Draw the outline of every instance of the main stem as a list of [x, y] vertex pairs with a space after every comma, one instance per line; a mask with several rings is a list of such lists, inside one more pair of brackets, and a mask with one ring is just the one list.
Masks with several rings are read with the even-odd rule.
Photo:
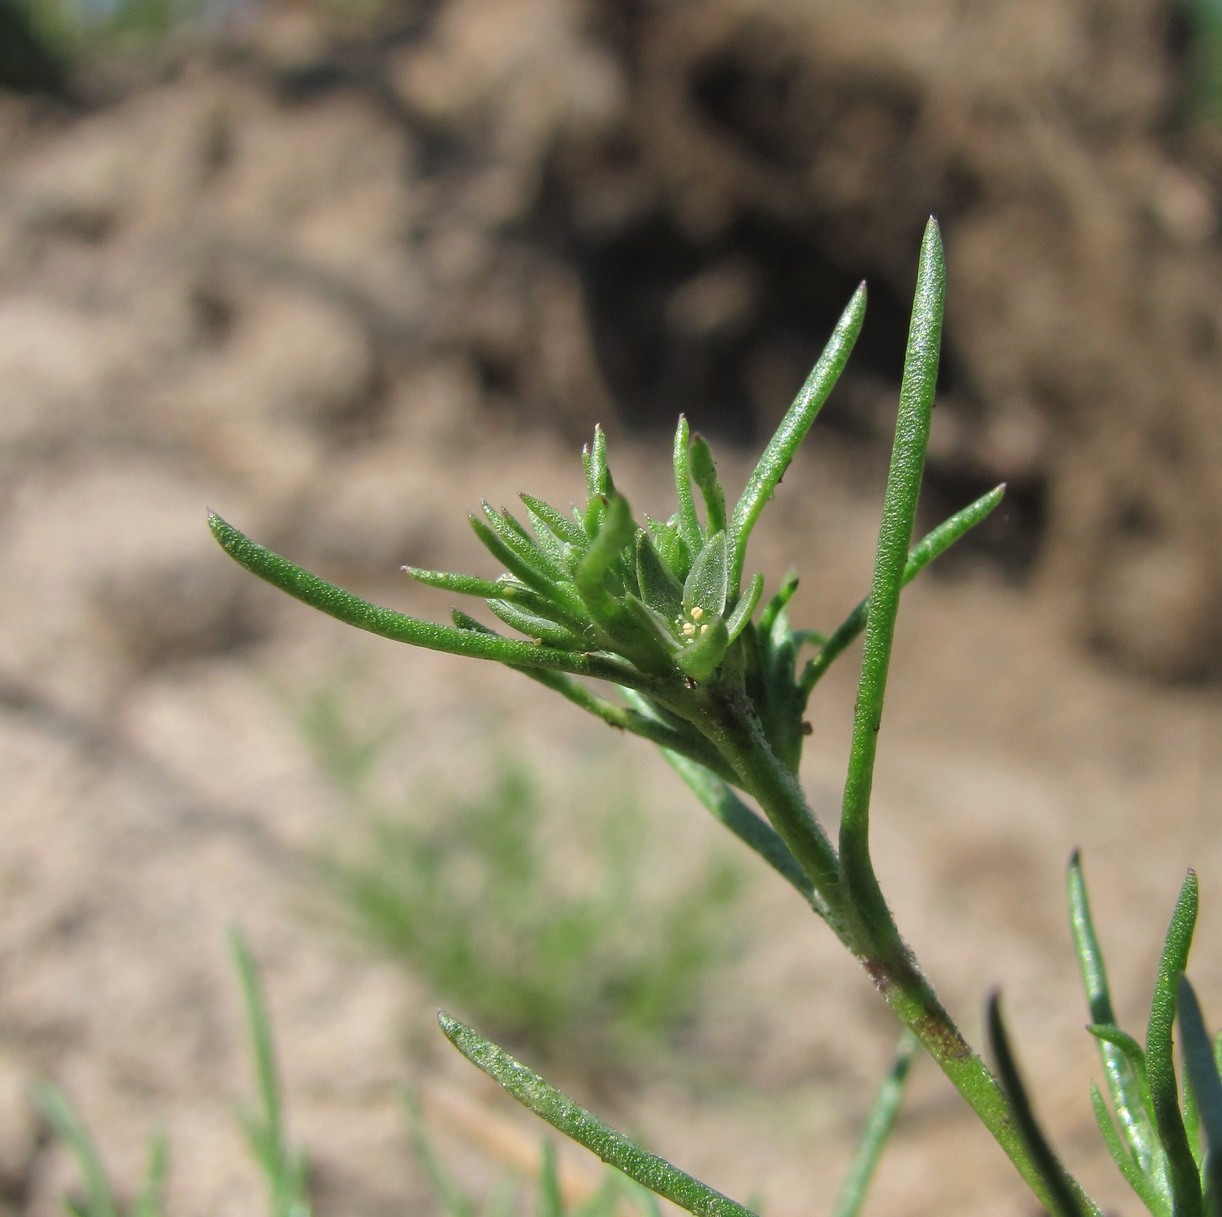
[[[864, 921], [854, 916], [842, 884], [829, 878], [826, 857], [807, 834], [815, 818], [792, 775], [766, 747], [750, 749], [750, 759], [741, 754], [737, 759], [746, 764], [745, 782], [771, 823], [787, 842], [804, 839], [808, 859], [813, 852], [819, 859], [821, 875], [812, 874], [803, 857], [799, 856], [827, 910], [827, 921], [844, 945], [857, 957], [901, 1022], [910, 1028], [1012, 1162], [1029, 1188], [1046, 1207], [1055, 1203], [1013, 1120], [1010, 1104], [988, 1066], [969, 1045], [915, 960], [888, 914], [889, 932], [877, 937], [872, 932], [873, 919]], [[720, 734], [719, 743], [751, 737], [749, 726], [740, 722]]]

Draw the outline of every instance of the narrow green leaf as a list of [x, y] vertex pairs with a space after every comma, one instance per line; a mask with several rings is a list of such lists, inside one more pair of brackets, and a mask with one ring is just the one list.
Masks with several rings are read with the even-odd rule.
[[1015, 1126], [1046, 1188], [1048, 1206], [1053, 1217], [1090, 1217], [1090, 1209], [1075, 1188], [1039, 1126], [1013, 1055], [1001, 1012], [999, 994], [993, 993], [987, 1005], [988, 1038], [999, 1082], [1011, 1106]]
[[1204, 1188], [1202, 1132], [1200, 1121], [1200, 1113], [1186, 1063], [1183, 1062], [1181, 1052], [1181, 1104], [1187, 1140], [1193, 1152], [1195, 1162]]
[[785, 576], [777, 592], [768, 602], [761, 614], [759, 625], [762, 633], [769, 634], [778, 615], [783, 612], [799, 586], [799, 578], [795, 572], [790, 571]]
[[1132, 1096], [1135, 1106], [1143, 1105], [1146, 1101], [1145, 1094], [1140, 1084], [1140, 1079], [1144, 1077], [1146, 1070], [1144, 1050], [1135, 1038], [1114, 1024], [1089, 1024], [1086, 1029], [1100, 1043], [1117, 1050], [1136, 1081]]
[[491, 611], [503, 622], [519, 632], [548, 645], [572, 651], [583, 652], [590, 648], [590, 640], [574, 634], [567, 626], [540, 614], [532, 612], [501, 599], [489, 599], [487, 603]]
[[148, 1164], [144, 1184], [131, 1212], [131, 1217], [163, 1217], [166, 1201], [166, 1185], [169, 1173], [170, 1155], [169, 1142], [165, 1133], [159, 1132], [153, 1136], [150, 1143]]
[[498, 513], [484, 504], [487, 523], [473, 515], [469, 517], [473, 529], [483, 545], [517, 579], [572, 615], [581, 615], [580, 602], [576, 594], [570, 591], [569, 575], [548, 561], [536, 546], [526, 540]]
[[681, 415], [678, 421], [673, 448], [673, 461], [677, 499], [679, 506], [676, 522], [681, 537], [691, 555], [698, 554], [703, 546], [704, 534], [700, 527], [696, 513], [691, 478], [689, 426], [685, 417]]
[[555, 1147], [550, 1141], [544, 1141], [542, 1147], [539, 1186], [539, 1202], [537, 1211], [538, 1217], [565, 1217], [557, 1167]]
[[1182, 974], [1177, 982], [1178, 1016], [1187, 1073], [1190, 1079], [1207, 1145], [1203, 1177], [1209, 1212], [1214, 1212], [1222, 1203], [1222, 1080], [1213, 1057], [1212, 1047], [1196, 995], [1190, 983]]
[[269, 1193], [271, 1217], [309, 1217], [310, 1210], [306, 1192], [306, 1162], [304, 1156], [291, 1148], [287, 1139], [269, 1015], [256, 964], [244, 937], [236, 927], [230, 930], [230, 942], [245, 1001], [249, 1034], [253, 1052], [259, 1106], [245, 1115], [243, 1120], [251, 1150], [263, 1169]]
[[607, 577], [623, 559], [634, 538], [635, 529], [628, 501], [621, 496], [616, 495], [607, 500], [605, 517], [586, 554], [578, 565], [574, 577], [578, 591], [591, 612], [613, 613], [612, 596], [606, 584]]
[[467, 1026], [443, 1012], [438, 1021], [446, 1037], [466, 1058], [500, 1084], [510, 1095], [565, 1135], [588, 1149], [638, 1183], [698, 1217], [756, 1217], [751, 1211], [682, 1171], [664, 1159], [641, 1148], [551, 1086], [543, 1078]]
[[607, 463], [607, 444], [605, 432], [596, 424], [592, 444], [582, 448], [582, 459], [585, 472], [588, 497], [592, 499], [607, 497], [611, 492]]
[[[529, 532], [524, 525], [520, 525], [528, 543], [535, 547], [561, 579], [571, 579], [571, 573], [585, 547], [578, 547], [559, 538], [536, 513], [527, 509], [527, 517], [530, 522]], [[517, 524], [516, 518], [507, 511], [502, 511], [504, 519]]]
[[878, 882], [870, 853], [870, 806], [874, 767], [901, 589], [910, 547], [931, 422], [939, 364], [945, 283], [942, 247], [936, 221], [931, 217], [922, 243], [890, 469], [887, 482], [868, 612], [848, 771], [844, 791], [840, 833], [841, 873], [875, 947], [889, 953], [904, 950]]
[[646, 516], [645, 521], [647, 530], [658, 554], [674, 577], [682, 584], [690, 570], [692, 559], [692, 553], [680, 535], [676, 516], [664, 523]]
[[75, 1157], [81, 1172], [86, 1201], [81, 1211], [89, 1217], [120, 1217], [103, 1163], [88, 1128], [75, 1109], [62, 1092], [48, 1083], [34, 1083], [31, 1087], [31, 1097], [55, 1133]]
[[843, 370], [861, 327], [866, 307], [866, 288], [864, 282], [857, 289], [837, 324], [827, 345], [766, 448], [731, 515], [728, 530], [731, 539], [732, 559], [731, 581], [736, 587], [740, 584], [749, 536], [764, 506], [773, 495], [792, 459]]
[[1189, 869], [1169, 926], [1159, 967], [1147, 1030], [1145, 1055], [1149, 1090], [1160, 1138], [1167, 1160], [1168, 1174], [1176, 1217], [1196, 1217], [1203, 1212], [1200, 1182], [1179, 1107], [1177, 1078], [1173, 1050], [1173, 1033], [1176, 1010], [1176, 988], [1179, 976], [1185, 971], [1198, 909], [1198, 889], [1195, 873]]
[[622, 602], [622, 607], [627, 618], [631, 619], [641, 633], [650, 637], [656, 648], [673, 657], [677, 654], [681, 647], [675, 636], [672, 617], [666, 617], [631, 593], [627, 593]]
[[652, 609], [663, 616], [672, 629], [683, 611], [683, 587], [658, 552], [649, 534], [643, 531], [637, 535], [636, 550], [636, 566], [637, 580], [642, 599]]
[[901, 1033], [891, 1068], [876, 1096], [845, 1180], [833, 1209], [833, 1217], [857, 1217], [861, 1213], [869, 1186], [897, 1117], [907, 1078], [919, 1044], [914, 1033], [906, 1027]]
[[[989, 515], [1003, 499], [1004, 485], [995, 488], [935, 528], [910, 550], [901, 583], [906, 586], [922, 570]], [[800, 681], [801, 686], [807, 696], [832, 663], [855, 639], [865, 626], [871, 600], [867, 597], [861, 601], [853, 611], [828, 639], [818, 654], [808, 662]]]
[[[528, 613], [553, 621], [565, 627], [575, 636], [586, 638], [585, 649], [599, 649], [588, 615], [584, 610], [580, 615], [567, 613], [552, 600], [506, 576], [495, 585], [501, 590], [486, 599], [509, 604]], [[574, 594], [576, 589], [569, 585]]]
[[1092, 1107], [1100, 1133], [1114, 1162], [1134, 1192], [1154, 1217], [1171, 1217], [1170, 1200], [1160, 1188], [1157, 1181], [1144, 1173], [1128, 1149], [1117, 1131], [1102, 1094], [1097, 1085], [1091, 1082], [1091, 1097]]
[[1074, 851], [1067, 872], [1067, 889], [1072, 933], [1093, 1026], [1088, 1028], [1097, 1039], [1110, 1099], [1130, 1151], [1143, 1174], [1153, 1178], [1159, 1194], [1171, 1198], [1165, 1156], [1156, 1125], [1147, 1082], [1145, 1055], [1139, 1044], [1116, 1025], [1103, 954], [1094, 926], [1080, 853]]
[[691, 439], [690, 458], [691, 476], [700, 490], [706, 506], [706, 533], [710, 536], [727, 528], [725, 495], [719, 479], [711, 449], [707, 441], [698, 434]]
[[540, 568], [554, 581], [568, 581], [571, 577], [570, 565], [565, 561], [564, 546], [546, 529], [540, 530], [543, 538], [542, 542], [508, 511], [494, 509], [484, 500], [481, 505], [490, 526], [505, 543], [525, 560]]
[[404, 1094], [404, 1104], [413, 1154], [428, 1180], [430, 1188], [447, 1217], [476, 1217], [477, 1206], [474, 1201], [462, 1193], [436, 1154], [426, 1134], [418, 1100], [414, 1094], [410, 1092]]
[[730, 642], [729, 635], [725, 622], [720, 618], [714, 618], [711, 623], [702, 624], [694, 641], [682, 647], [676, 657], [679, 668], [694, 681], [705, 682], [712, 678], [724, 658]]
[[550, 669], [597, 677], [636, 688], [643, 681], [631, 666], [605, 656], [582, 655], [498, 636], [490, 632], [477, 632], [424, 621], [369, 602], [301, 568], [284, 557], [256, 543], [214, 513], [209, 518], [210, 527], [219, 544], [238, 563], [281, 590], [340, 621], [391, 640], [458, 655], [495, 660], [514, 667]]
[[704, 807], [721, 823], [768, 864], [822, 915], [823, 909], [814, 892], [812, 883], [771, 825], [747, 806], [722, 778], [714, 775], [705, 766], [663, 747], [663, 755]]
[[739, 597], [738, 601], [727, 619], [727, 628], [730, 640], [735, 640], [749, 622], [761, 598], [764, 582], [762, 574], [757, 573], [752, 579], [745, 593]]
[[721, 616], [724, 612], [728, 594], [728, 551], [726, 533], [719, 532], [709, 538], [697, 555], [683, 589], [682, 604], [685, 613], [695, 617], [693, 610], [699, 608], [704, 619]]
[[546, 528], [559, 540], [583, 551], [588, 544], [589, 538], [575, 521], [542, 500], [522, 492], [519, 497], [526, 507], [531, 518], [537, 529]]
[[514, 584], [501, 580], [494, 581], [472, 576], [448, 572], [428, 570], [410, 566], [400, 568], [414, 580], [424, 585], [464, 595], [469, 595], [485, 599], [490, 598], [504, 599], [512, 595]]

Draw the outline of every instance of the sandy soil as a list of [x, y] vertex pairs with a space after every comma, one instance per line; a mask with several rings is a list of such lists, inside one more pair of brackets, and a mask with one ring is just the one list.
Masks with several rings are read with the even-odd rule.
[[[261, 963], [281, 1047], [292, 1132], [311, 1154], [317, 1211], [372, 1216], [435, 1211], [401, 1118], [402, 1088], [420, 1089], [444, 1153], [477, 1183], [515, 1154], [536, 1152], [535, 1128], [451, 1053], [431, 1024], [438, 995], [320, 919], [314, 854], [350, 831], [351, 807], [320, 771], [299, 721], [308, 698], [339, 685], [352, 712], [403, 724], [376, 778], [386, 791], [477, 789], [489, 741], [526, 759], [561, 814], [588, 775], [628, 772], [656, 820], [658, 875], [720, 842], [661, 762], [511, 673], [400, 649], [319, 618], [234, 569], [206, 535], [204, 506], [369, 596], [443, 617], [449, 600], [403, 586], [400, 563], [489, 571], [462, 517], [484, 497], [499, 503], [523, 488], [565, 504], [580, 490], [574, 435], [606, 419], [618, 482], [640, 508], [667, 512], [666, 441], [649, 443], [650, 419], [626, 417], [610, 331], [562, 245], [523, 241], [559, 153], [578, 164], [623, 117], [622, 81], [572, 5], [497, 4], [499, 25], [457, 2], [421, 34], [380, 47], [372, 88], [348, 87], [363, 62], [349, 45], [337, 57], [345, 86], [317, 92], [307, 69], [330, 54], [309, 18], [287, 11], [216, 62], [196, 62], [82, 115], [0, 98], [0, 494], [0, 750], [5, 826], [0, 842], [0, 1212], [44, 1217], [76, 1174], [33, 1115], [24, 1087], [51, 1077], [79, 1102], [122, 1189], [136, 1186], [151, 1130], [164, 1126], [174, 1147], [170, 1211], [191, 1217], [258, 1212], [263, 1200], [233, 1115], [251, 1081], [225, 927], [244, 925]], [[1054, 526], [1075, 468], [1106, 490], [1128, 457], [1088, 465], [1106, 428], [1080, 421], [1025, 448], [1027, 365], [1015, 354], [986, 384], [961, 373], [974, 342], [1000, 358], [1005, 342], [973, 313], [957, 329], [958, 378], [935, 436], [936, 505], [1014, 465], [1017, 491], [974, 556], [907, 593], [875, 799], [879, 864], [901, 922], [950, 1008], [975, 1036], [985, 994], [1001, 985], [1021, 1056], [1055, 1140], [1111, 1213], [1136, 1211], [1092, 1131], [1088, 1085], [1097, 1072], [1064, 918], [1063, 870], [1071, 849], [1083, 848], [1123, 1020], [1139, 1028], [1167, 918], [1187, 865], [1199, 870], [1205, 893], [1194, 974], [1207, 1012], [1222, 1010], [1222, 906], [1212, 898], [1222, 847], [1214, 826], [1222, 703], [1215, 688], [1146, 683], [1131, 668], [1171, 673], [1201, 640], [1200, 597], [1213, 575], [1184, 574], [1180, 527], [1134, 585], [1162, 591], [1103, 638], [1130, 670], [1083, 647], [1083, 607], [1105, 584], [1075, 579], [1124, 534]], [[818, 1211], [829, 1202], [895, 1033], [868, 982], [788, 895], [745, 859], [747, 947], [712, 985], [698, 1026], [648, 1078], [571, 1078], [575, 1091], [679, 1163], [775, 1217]], [[806, 575], [794, 616], [816, 628], [834, 625], [866, 587], [883, 474], [877, 437], [889, 388], [870, 372], [849, 388], [836, 423], [789, 472], [760, 539], [759, 564], [774, 579], [789, 562]], [[1023, 1189], [932, 1067], [920, 1067], [869, 1212], [1030, 1215]], [[816, 698], [805, 776], [817, 809], [834, 822], [852, 704], [853, 654]], [[702, 360], [734, 329], [734, 262], [673, 305]], [[1179, 198], [1177, 264], [1217, 257], [1213, 229], [1191, 227], [1206, 186], [1193, 176]], [[696, 361], [697, 376], [628, 384], [695, 418], [720, 364]], [[960, 249], [969, 300], [985, 280], [980, 215], [956, 228], [953, 206], [946, 220], [953, 283]], [[752, 345], [756, 385], [782, 391], [746, 431], [782, 408], [797, 354]], [[597, 177], [623, 190], [568, 201], [592, 233], [632, 205], [631, 180]], [[845, 262], [910, 234], [846, 224], [851, 198], [824, 229], [849, 234]], [[879, 313], [912, 270], [877, 254]], [[1193, 501], [1193, 555], [1216, 522], [1206, 493]], [[729, 485], [746, 476], [746, 456], [724, 448]], [[708, 428], [734, 432], [715, 393]], [[697, 225], [700, 197], [669, 197]], [[952, 405], [989, 400], [984, 423]], [[1011, 433], [995, 421], [1015, 402], [1021, 424]], [[1184, 374], [1204, 385], [1212, 353]], [[774, 44], [744, 44], [767, 65]], [[386, 104], [389, 79], [407, 111]], [[855, 403], [868, 424], [844, 426]]]

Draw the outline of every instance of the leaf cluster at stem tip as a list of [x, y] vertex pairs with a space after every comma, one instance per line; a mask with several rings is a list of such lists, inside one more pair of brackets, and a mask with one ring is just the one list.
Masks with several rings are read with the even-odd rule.
[[[739, 786], [744, 782], [708, 727], [712, 702], [747, 707], [771, 753], [790, 773], [796, 773], [806, 732], [804, 713], [813, 688], [828, 666], [866, 626], [866, 600], [828, 637], [790, 628], [787, 607], [798, 583], [791, 575], [766, 602], [762, 575], [744, 576], [747, 548], [753, 529], [848, 360], [865, 316], [865, 284], [853, 294], [821, 356], [767, 445], [736, 503], [728, 500], [709, 444], [680, 417], [671, 448], [677, 509], [667, 518], [636, 521], [608, 466], [606, 434], [599, 427], [583, 453], [585, 500], [566, 511], [523, 493], [518, 511], [485, 503], [470, 517], [473, 530], [504, 572], [494, 579], [407, 566], [405, 572], [422, 584], [482, 600], [499, 625], [496, 629], [457, 609], [447, 625], [420, 620], [353, 595], [258, 544], [214, 514], [209, 519], [214, 536], [232, 557], [273, 584], [343, 621], [399, 641], [507, 664], [530, 675], [611, 724], [644, 736]], [[987, 515], [1001, 498], [1000, 487], [936, 530], [910, 551], [904, 582]], [[640, 695], [630, 707], [602, 696], [578, 678], [598, 678]], [[813, 654], [800, 661], [802, 647], [813, 647]]]

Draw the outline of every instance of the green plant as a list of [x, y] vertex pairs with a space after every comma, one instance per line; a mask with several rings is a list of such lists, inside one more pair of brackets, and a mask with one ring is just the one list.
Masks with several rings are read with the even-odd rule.
[[[536, 1051], [577, 1046], [583, 1057], [610, 1065], [653, 1055], [694, 1015], [711, 967], [729, 954], [734, 942], [732, 913], [741, 885], [739, 871], [721, 857], [693, 865], [662, 892], [651, 891], [645, 880], [648, 843], [643, 810], [628, 788], [616, 791], [608, 784], [582, 806], [581, 827], [591, 865], [586, 880], [575, 889], [547, 845], [558, 824], [544, 821], [539, 793], [523, 762], [500, 759], [484, 793], [419, 814], [426, 802], [422, 789], [394, 808], [380, 806], [370, 780], [371, 765], [383, 745], [356, 738], [325, 695], [314, 703], [309, 731], [323, 765], [350, 803], [343, 846], [323, 859], [323, 872], [357, 934], [405, 962], [439, 994], [492, 1029]], [[632, 932], [626, 933], [626, 909], [633, 909]]]
[[[80, 1169], [84, 1190], [83, 1197], [65, 1196], [63, 1202], [66, 1211], [74, 1217], [119, 1217], [125, 1210], [116, 1197], [92, 1135], [81, 1116], [62, 1091], [45, 1081], [31, 1085], [31, 1094], [34, 1102], [53, 1132], [74, 1156]], [[168, 1144], [164, 1135], [158, 1134], [150, 1142], [149, 1161], [145, 1182], [136, 1201], [126, 1210], [128, 1217], [157, 1217], [164, 1212], [164, 1190], [169, 1164]]]
[[[546, 1139], [541, 1146], [539, 1173], [535, 1182], [536, 1200], [534, 1210], [539, 1217], [662, 1217], [653, 1194], [615, 1171], [608, 1171], [600, 1188], [582, 1202], [565, 1204], [554, 1147]], [[504, 1176], [482, 1202], [455, 1181], [436, 1154], [426, 1133], [420, 1110], [410, 1095], [407, 1102], [407, 1115], [414, 1153], [423, 1168], [445, 1217], [511, 1217], [517, 1207], [517, 1189], [511, 1176]]]
[[[229, 939], [243, 994], [257, 1084], [258, 1106], [242, 1113], [242, 1123], [250, 1149], [266, 1180], [269, 1198], [268, 1217], [311, 1217], [306, 1190], [306, 1161], [303, 1154], [291, 1148], [286, 1139], [270, 1021], [257, 967], [244, 937], [236, 928]], [[30, 1087], [33, 1100], [53, 1132], [77, 1160], [84, 1186], [84, 1197], [65, 1196], [64, 1209], [75, 1217], [158, 1217], [165, 1212], [165, 1188], [169, 1166], [169, 1150], [166, 1136], [158, 1133], [151, 1141], [147, 1177], [137, 1199], [126, 1211], [117, 1199], [91, 1132], [69, 1099], [57, 1088], [43, 1081]]]
[[[587, 497], [571, 514], [524, 494], [525, 520], [486, 504], [471, 526], [505, 573], [496, 579], [408, 568], [421, 583], [483, 600], [495, 618], [522, 637], [503, 635], [460, 610], [447, 626], [413, 618], [354, 596], [251, 540], [214, 514], [212, 533], [229, 555], [263, 579], [340, 620], [396, 641], [501, 662], [548, 686], [598, 718], [660, 746], [706, 807], [788, 881], [865, 969], [886, 1002], [959, 1091], [1042, 1204], [1055, 1215], [1100, 1212], [1059, 1162], [1040, 1131], [1009, 1047], [998, 1001], [990, 1005], [990, 1034], [996, 1074], [960, 1033], [902, 937], [873, 867], [870, 815], [872, 779], [901, 589], [907, 581], [992, 511], [1003, 495], [1000, 486], [911, 546], [937, 380], [945, 272], [938, 227], [931, 219], [922, 243], [895, 437], [870, 594], [827, 636], [791, 628], [788, 611], [798, 583], [792, 575], [765, 601], [762, 576], [747, 577], [747, 547], [753, 528], [849, 357], [866, 309], [865, 285], [854, 294], [823, 353], [733, 506], [726, 500], [708, 444], [680, 420], [672, 450], [678, 509], [669, 519], [637, 522], [609, 472], [605, 437], [600, 430], [583, 454]], [[460, 1051], [534, 1111], [647, 1187], [697, 1214], [746, 1215], [748, 1210], [627, 1140], [472, 1029], [443, 1014], [442, 1029]], [[831, 662], [862, 632], [864, 645], [837, 842], [809, 806], [798, 781], [807, 701]], [[1160, 974], [1146, 1060], [1156, 1135], [1168, 1158], [1175, 1217], [1202, 1212], [1200, 1175], [1189, 1177], [1183, 1128], [1175, 1129], [1176, 1081], [1169, 1064], [1176, 977], [1186, 963], [1186, 939], [1174, 932]], [[605, 696], [592, 681], [620, 690], [622, 697]]]

